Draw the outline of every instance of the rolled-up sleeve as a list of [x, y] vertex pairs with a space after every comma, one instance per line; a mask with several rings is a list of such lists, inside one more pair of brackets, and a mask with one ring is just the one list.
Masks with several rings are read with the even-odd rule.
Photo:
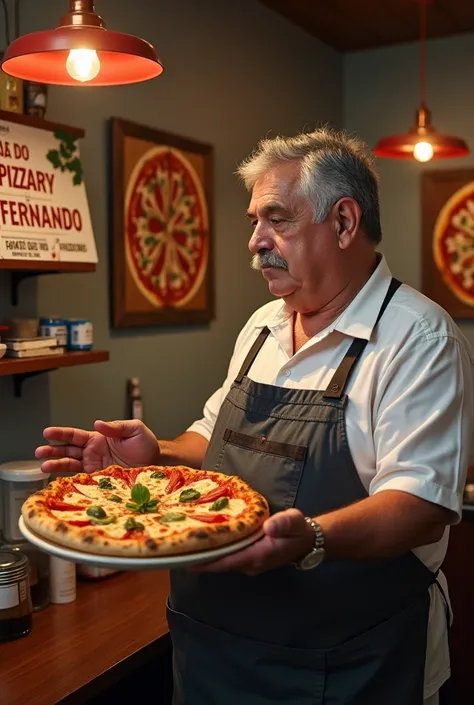
[[387, 489], [404, 491], [454, 511], [453, 523], [460, 520], [462, 513], [462, 497], [470, 455], [474, 420], [473, 399], [473, 364], [470, 353], [460, 340], [450, 335], [419, 335], [403, 348], [386, 367], [379, 385], [374, 411], [374, 440], [376, 459], [376, 473], [370, 485], [370, 495]]

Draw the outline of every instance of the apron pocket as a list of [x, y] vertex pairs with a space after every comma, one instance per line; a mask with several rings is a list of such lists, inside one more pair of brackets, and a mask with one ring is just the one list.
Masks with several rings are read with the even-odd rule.
[[214, 469], [230, 475], [235, 474], [248, 482], [257, 491], [267, 498], [269, 502], [271, 513], [284, 510], [294, 506], [306, 459], [307, 447], [270, 440], [264, 436], [253, 436], [234, 431], [228, 428], [223, 433], [223, 443]]
[[325, 680], [324, 654], [316, 650], [294, 649], [247, 639], [208, 626], [172, 609], [168, 602], [167, 614], [173, 645], [174, 696], [172, 705], [272, 705], [276, 702], [290, 703], [294, 705], [323, 705], [324, 684]]

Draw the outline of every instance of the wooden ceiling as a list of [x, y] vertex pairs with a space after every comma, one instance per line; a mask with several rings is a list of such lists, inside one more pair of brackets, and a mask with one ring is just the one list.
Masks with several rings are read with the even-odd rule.
[[[265, 5], [301, 27], [325, 43], [342, 52], [354, 51], [418, 40], [420, 31], [419, 26], [420, 9], [418, 0], [259, 0]], [[474, 0], [432, 0], [427, 7], [427, 33], [429, 38], [442, 37], [474, 31]]]

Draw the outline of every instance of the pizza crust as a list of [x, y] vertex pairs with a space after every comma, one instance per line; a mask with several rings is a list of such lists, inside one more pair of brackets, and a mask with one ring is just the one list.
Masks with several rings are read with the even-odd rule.
[[[202, 471], [180, 466], [149, 466], [142, 468], [124, 468], [117, 466], [110, 467], [90, 475], [82, 473], [69, 478], [58, 478], [50, 483], [47, 488], [40, 490], [29, 497], [22, 506], [22, 514], [25, 524], [35, 533], [54, 543], [76, 550], [103, 556], [143, 557], [178, 556], [225, 546], [243, 539], [259, 530], [269, 515], [268, 502], [239, 477], [226, 475], [212, 471]], [[162, 510], [149, 515], [132, 513], [124, 509], [124, 502], [109, 510], [121, 513], [118, 524], [133, 516], [137, 521], [142, 521], [153, 528], [155, 519], [158, 529], [154, 527], [155, 535], [150, 535], [148, 528], [143, 532], [137, 532], [127, 539], [108, 535], [105, 528], [98, 525], [76, 526], [55, 515], [48, 505], [50, 501], [59, 500], [83, 483], [88, 483], [95, 476], [110, 476], [112, 480], [118, 474], [127, 481], [131, 481], [143, 472], [164, 472], [168, 478], [173, 470], [180, 470], [186, 478], [186, 485], [203, 479], [211, 480], [219, 485], [230, 484], [233, 498], [245, 500], [245, 508], [235, 516], [228, 516], [226, 520], [219, 523], [202, 523], [191, 518], [196, 509], [196, 503], [179, 504], [179, 512], [187, 515], [186, 524], [180, 527], [180, 522], [173, 522], [172, 528], [162, 529], [163, 525], [157, 521]], [[112, 504], [109, 500], [107, 508]]]

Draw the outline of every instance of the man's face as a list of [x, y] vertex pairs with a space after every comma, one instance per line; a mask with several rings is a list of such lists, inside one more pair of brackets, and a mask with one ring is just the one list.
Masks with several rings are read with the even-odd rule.
[[254, 255], [252, 266], [261, 271], [268, 284], [270, 292], [275, 296], [283, 298], [293, 309], [301, 313], [314, 312], [321, 304], [321, 294], [340, 253], [334, 221], [329, 217], [325, 223], [314, 224], [311, 204], [298, 193], [299, 164], [289, 163], [273, 168], [257, 180], [254, 186], [248, 212], [253, 228], [253, 233], [249, 243], [249, 249]]

